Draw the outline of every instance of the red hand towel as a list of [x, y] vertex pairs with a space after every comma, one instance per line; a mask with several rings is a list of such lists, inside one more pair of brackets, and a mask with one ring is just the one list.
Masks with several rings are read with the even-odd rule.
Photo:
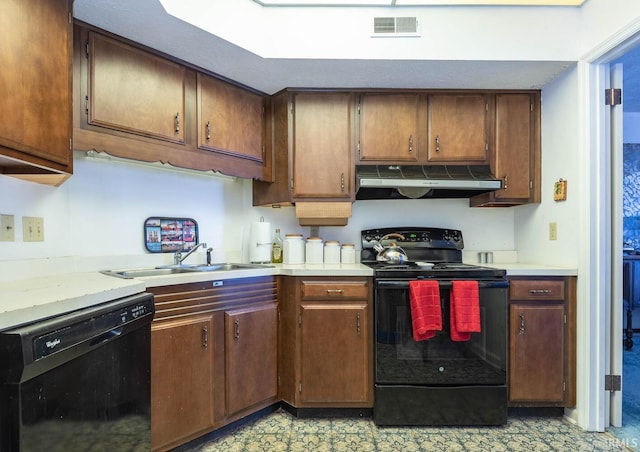
[[452, 341], [466, 341], [470, 339], [470, 332], [481, 332], [480, 318], [478, 281], [461, 281], [457, 280], [452, 282], [452, 286], [450, 300], [450, 332]]
[[415, 341], [427, 340], [435, 336], [436, 331], [442, 331], [442, 319], [440, 301], [439, 285], [437, 281], [431, 280], [413, 280], [409, 282], [409, 291], [413, 333], [413, 337]]

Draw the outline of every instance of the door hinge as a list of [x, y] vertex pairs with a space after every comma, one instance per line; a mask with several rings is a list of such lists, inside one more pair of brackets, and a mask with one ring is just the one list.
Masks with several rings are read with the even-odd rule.
[[72, 12], [69, 12], [68, 15], [68, 23], [71, 24], [73, 23], [73, 17]]
[[277, 384], [279, 388], [281, 384], [281, 378], [279, 374], [277, 377]]
[[302, 384], [300, 381], [299, 386], [299, 392], [301, 395], [302, 391]]
[[357, 109], [356, 107], [357, 113], [359, 116], [361, 112], [361, 105], [359, 101], [357, 104]]
[[86, 59], [90, 58], [89, 57], [89, 41], [87, 40], [85, 44], [85, 51]]
[[621, 376], [619, 375], [605, 375], [605, 391], [615, 392], [616, 391], [620, 391], [621, 389]]
[[610, 88], [610, 89], [605, 90], [605, 105], [613, 106], [622, 104], [621, 93], [621, 89]]
[[298, 323], [300, 327], [302, 323], [302, 317], [300, 313], [298, 317]]
[[564, 323], [565, 324], [567, 324], [567, 316], [565, 313], [563, 317]]
[[72, 138], [69, 138], [69, 150], [72, 151], [73, 149]]
[[89, 95], [85, 96], [85, 113], [87, 116], [89, 112], [88, 105], [88, 96]]

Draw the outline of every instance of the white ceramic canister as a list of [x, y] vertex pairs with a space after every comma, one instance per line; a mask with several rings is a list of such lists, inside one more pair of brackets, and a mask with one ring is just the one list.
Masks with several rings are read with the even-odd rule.
[[355, 248], [354, 244], [343, 244], [341, 248], [341, 260], [342, 264], [355, 264]]
[[340, 264], [340, 245], [338, 241], [333, 240], [329, 240], [325, 242], [324, 249], [324, 264]]
[[305, 261], [305, 253], [303, 237], [301, 234], [286, 234], [283, 243], [283, 264], [303, 264]]
[[323, 264], [323, 242], [322, 238], [318, 237], [309, 237], [306, 241], [306, 248], [305, 246], [306, 254], [306, 264]]

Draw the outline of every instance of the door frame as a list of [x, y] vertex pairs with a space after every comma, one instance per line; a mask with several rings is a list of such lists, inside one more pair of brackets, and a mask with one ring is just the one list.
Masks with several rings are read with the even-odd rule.
[[[605, 374], [611, 369], [612, 347], [611, 301], [622, 283], [622, 265], [614, 266], [615, 256], [622, 254], [622, 242], [614, 243], [616, 223], [612, 217], [612, 206], [622, 202], [617, 193], [621, 191], [622, 180], [617, 180], [612, 173], [611, 140], [608, 106], [604, 105], [603, 97], [609, 78], [609, 63], [618, 58], [640, 43], [640, 19], [586, 54], [578, 63], [579, 99], [581, 125], [579, 143], [585, 151], [580, 161], [583, 176], [582, 187], [584, 195], [581, 202], [582, 248], [580, 252], [579, 274], [585, 276], [578, 279], [578, 292], [584, 301], [578, 312], [578, 331], [577, 358], [583, 373], [578, 374], [577, 390], [580, 407], [574, 412], [578, 425], [590, 431], [603, 431], [612, 424], [610, 418], [611, 396], [604, 388]], [[622, 346], [622, 336], [618, 345]]]

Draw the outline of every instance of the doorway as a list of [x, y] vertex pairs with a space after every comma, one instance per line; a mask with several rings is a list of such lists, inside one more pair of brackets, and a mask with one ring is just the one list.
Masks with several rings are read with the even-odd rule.
[[[612, 225], [620, 225], [622, 244], [622, 259], [616, 259], [615, 252], [613, 256], [615, 278], [622, 279], [622, 289], [613, 301], [623, 308], [621, 314], [623, 335], [619, 335], [620, 329], [613, 326], [612, 349], [612, 361], [621, 355], [622, 365], [622, 400], [612, 404], [611, 425], [608, 430], [625, 445], [635, 450], [640, 446], [640, 246], [640, 128], [636, 126], [640, 121], [640, 46], [631, 49], [611, 63], [612, 71], [612, 88], [622, 88], [622, 123], [618, 129], [612, 114], [612, 141], [612, 182], [613, 204], [620, 208], [612, 208], [612, 214], [623, 218], [612, 218]], [[616, 160], [622, 156], [621, 168], [616, 172]], [[616, 67], [621, 69], [620, 77], [616, 80]], [[614, 241], [621, 237], [613, 233]], [[611, 309], [615, 315], [621, 312]], [[620, 401], [622, 414], [619, 418]], [[616, 366], [612, 365], [613, 374]], [[615, 137], [616, 133], [622, 137]]]

